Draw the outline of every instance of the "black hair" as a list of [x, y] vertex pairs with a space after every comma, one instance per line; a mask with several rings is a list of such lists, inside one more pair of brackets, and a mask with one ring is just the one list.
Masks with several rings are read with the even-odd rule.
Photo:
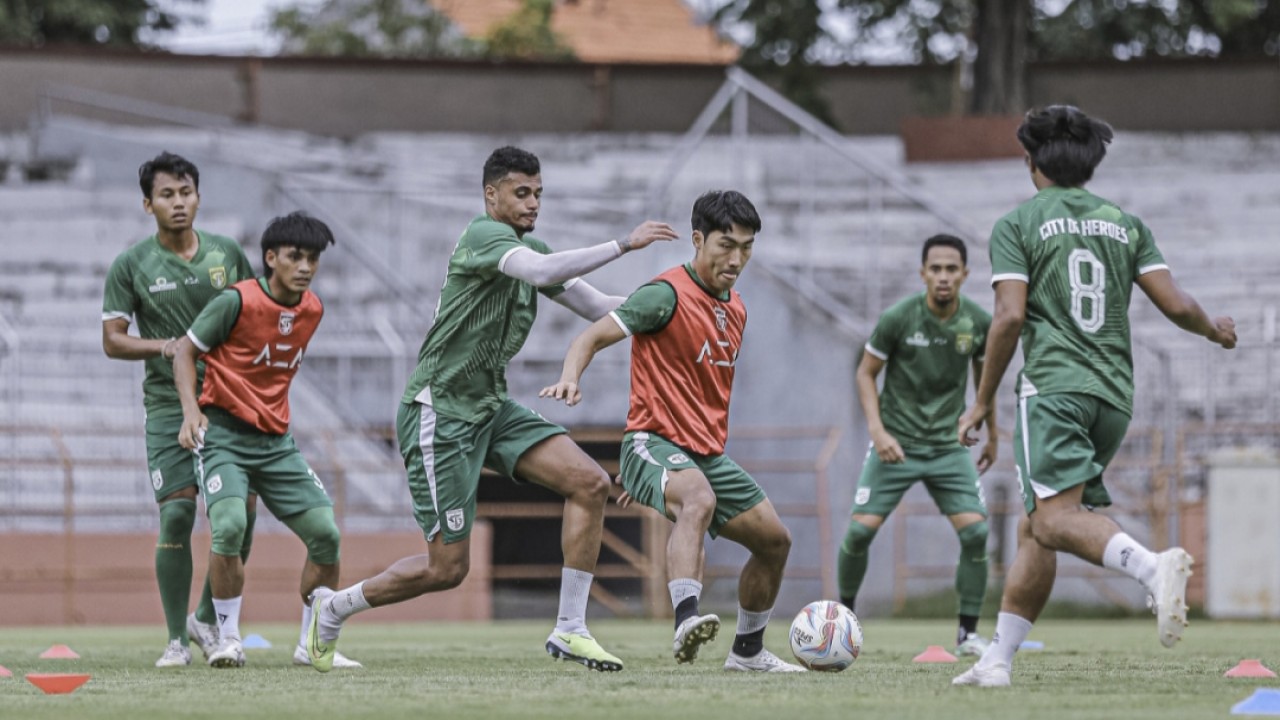
[[522, 149], [511, 146], [504, 146], [493, 151], [484, 164], [483, 173], [483, 186], [493, 185], [510, 173], [514, 172], [531, 176], [540, 174], [540, 164], [538, 158], [533, 154]]
[[967, 249], [965, 244], [962, 239], [948, 234], [937, 234], [927, 239], [924, 244], [921, 259], [922, 265], [926, 264], [930, 249], [934, 247], [948, 247], [956, 249], [959, 253], [961, 258], [962, 264], [967, 265]]
[[144, 198], [151, 199], [155, 175], [162, 172], [179, 179], [189, 177], [198, 193], [199, 187], [199, 172], [195, 164], [178, 155], [165, 151], [143, 164], [138, 169], [139, 182]]
[[330, 245], [337, 243], [329, 227], [323, 222], [299, 210], [287, 215], [272, 219], [264, 231], [261, 240], [264, 274], [268, 278], [272, 277], [273, 271], [266, 261], [266, 254], [269, 249], [277, 251], [282, 247], [296, 247], [300, 249], [321, 252]]
[[1114, 131], [1109, 124], [1101, 120], [1091, 118], [1074, 106], [1064, 105], [1053, 105], [1028, 111], [1017, 131], [1017, 137], [1029, 154], [1034, 167], [1057, 185], [1065, 187], [1079, 187], [1090, 180], [1096, 167], [1105, 157], [1107, 144], [1113, 139]]
[[761, 228], [761, 222], [756, 209], [749, 199], [737, 191], [727, 190], [725, 191], [709, 191], [700, 196], [694, 203], [691, 220], [692, 229], [702, 233], [704, 237], [715, 231], [730, 232], [734, 223], [758, 233]]

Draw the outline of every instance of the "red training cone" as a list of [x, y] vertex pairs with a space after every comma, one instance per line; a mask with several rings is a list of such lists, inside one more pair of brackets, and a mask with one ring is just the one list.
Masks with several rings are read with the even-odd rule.
[[73, 692], [90, 679], [90, 674], [44, 674], [33, 673], [25, 675], [27, 680], [47, 694], [64, 694]]
[[957, 661], [956, 657], [947, 651], [942, 646], [932, 645], [926, 648], [923, 652], [913, 658], [913, 662], [920, 663], [953, 663]]
[[66, 645], [60, 644], [55, 644], [38, 656], [43, 659], [79, 659], [81, 656]]
[[1277, 674], [1264, 666], [1259, 659], [1246, 659], [1241, 661], [1234, 667], [1227, 671], [1223, 677], [1276, 678]]
[[12, 672], [4, 666], [0, 666], [0, 677], [12, 677]]

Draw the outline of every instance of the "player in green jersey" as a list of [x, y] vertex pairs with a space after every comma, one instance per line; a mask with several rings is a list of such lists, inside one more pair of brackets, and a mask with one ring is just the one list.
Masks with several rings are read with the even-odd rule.
[[[988, 440], [975, 467], [967, 449], [955, 440], [955, 422], [964, 409], [966, 386], [972, 364], [975, 380], [980, 377], [991, 316], [959, 292], [968, 274], [965, 242], [951, 235], [935, 235], [924, 242], [920, 275], [927, 289], [895, 304], [881, 315], [856, 371], [856, 382], [871, 441], [856, 489], [850, 524], [838, 554], [838, 578], [841, 601], [852, 609], [868, 565], [868, 550], [879, 528], [913, 483], [922, 481], [942, 513], [949, 518], [961, 542], [954, 584], [958, 597], [957, 655], [979, 656], [985, 649], [987, 641], [977, 634], [978, 618], [986, 592], [988, 569], [986, 508], [978, 476], [995, 464], [998, 446], [994, 405], [987, 418]], [[877, 391], [876, 378], [887, 365], [883, 392]]]
[[972, 668], [953, 680], [954, 685], [1008, 686], [1013, 656], [1046, 603], [1055, 581], [1057, 552], [1063, 551], [1136, 579], [1151, 596], [1161, 645], [1173, 647], [1186, 625], [1185, 591], [1193, 559], [1182, 547], [1154, 553], [1128, 535], [1112, 520], [1091, 510], [1111, 503], [1102, 475], [1122, 441], [1132, 412], [1133, 376], [1128, 315], [1132, 287], [1136, 283], [1164, 315], [1181, 328], [1230, 350], [1237, 343], [1234, 323], [1230, 317], [1210, 318], [1195, 300], [1176, 284], [1145, 223], [1085, 189], [1114, 134], [1110, 126], [1072, 107], [1060, 105], [1029, 111], [1017, 132], [1037, 194], [997, 222], [989, 242], [996, 304], [984, 369], [975, 402], [958, 421], [958, 438], [967, 445], [976, 441], [969, 433], [984, 421], [1021, 335], [1025, 362], [1019, 382], [1013, 449], [1027, 515], [1020, 524], [1017, 555], [1007, 575], [996, 630], [989, 649]]
[[379, 575], [337, 592], [319, 587], [313, 595], [314, 618], [307, 644], [316, 669], [326, 671], [343, 622], [357, 612], [458, 586], [469, 572], [469, 535], [475, 518], [477, 488], [482, 466], [547, 487], [566, 498], [561, 540], [564, 559], [558, 621], [545, 646], [550, 654], [597, 670], [620, 671], [622, 661], [603, 650], [586, 629], [585, 612], [598, 554], [610, 484], [606, 473], [565, 435], [565, 430], [507, 397], [505, 367], [524, 344], [536, 316], [539, 292], [591, 321], [601, 318], [624, 299], [605, 295], [577, 278], [631, 251], [677, 235], [666, 223], [644, 222], [624, 239], [554, 254], [546, 244], [530, 235], [539, 212], [542, 187], [538, 158], [515, 147], [495, 150], [485, 163], [482, 182], [486, 212], [469, 223], [451, 256], [434, 323], [420, 349], [418, 366], [410, 378], [398, 412], [399, 439], [417, 519], [428, 545], [428, 553], [401, 559]]
[[[218, 641], [208, 580], [196, 613], [187, 615], [193, 569], [190, 538], [195, 519], [197, 486], [191, 454], [175, 441], [182, 419], [171, 363], [176, 342], [207, 302], [229, 285], [254, 275], [248, 260], [236, 241], [193, 228], [200, 201], [198, 168], [183, 157], [166, 152], [143, 164], [138, 171], [144, 210], [156, 220], [157, 232], [121, 253], [112, 263], [105, 284], [103, 308], [103, 348], [108, 358], [145, 361], [144, 404], [149, 477], [159, 509], [160, 527], [155, 556], [155, 570], [170, 641], [156, 667], [189, 666], [188, 635], [199, 643], [207, 656]], [[138, 335], [129, 335], [129, 324], [136, 319]], [[246, 541], [243, 552], [247, 558], [250, 543]], [[249, 513], [250, 534], [255, 514]]]

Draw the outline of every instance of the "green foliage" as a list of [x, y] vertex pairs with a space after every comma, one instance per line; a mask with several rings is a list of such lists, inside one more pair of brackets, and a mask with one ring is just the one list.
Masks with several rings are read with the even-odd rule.
[[332, 56], [365, 56], [430, 58], [441, 57], [462, 58], [479, 56], [483, 50], [480, 44], [466, 38], [448, 18], [425, 3], [411, 0], [364, 0], [360, 2], [329, 2], [317, 7], [301, 4], [274, 11], [270, 23], [271, 32], [283, 37], [285, 53]]
[[486, 36], [487, 54], [496, 59], [545, 60], [574, 60], [574, 52], [551, 27], [551, 20], [554, 9], [554, 0], [524, 0], [522, 7], [515, 13], [489, 30]]
[[1073, 0], [1056, 16], [1038, 11], [1031, 28], [1031, 59], [1061, 60], [1129, 58], [1149, 56], [1176, 57], [1184, 56], [1255, 57], [1280, 55], [1280, 0], [1168, 0], [1161, 2], [1130, 0]]
[[[173, 3], [162, 4], [156, 0], [0, 0], [0, 44], [27, 47], [66, 44], [125, 47], [141, 47], [146, 45], [144, 35], [169, 31], [187, 19], [170, 9]], [[185, 0], [189, 3], [198, 3], [204, 0]]]

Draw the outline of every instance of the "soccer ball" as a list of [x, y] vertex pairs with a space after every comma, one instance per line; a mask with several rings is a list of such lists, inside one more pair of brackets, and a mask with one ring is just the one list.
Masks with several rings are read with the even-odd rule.
[[790, 628], [790, 644], [795, 658], [804, 666], [811, 670], [835, 672], [841, 671], [853, 664], [860, 654], [863, 637], [861, 626], [855, 614], [838, 602], [822, 600], [807, 604], [795, 618]]

